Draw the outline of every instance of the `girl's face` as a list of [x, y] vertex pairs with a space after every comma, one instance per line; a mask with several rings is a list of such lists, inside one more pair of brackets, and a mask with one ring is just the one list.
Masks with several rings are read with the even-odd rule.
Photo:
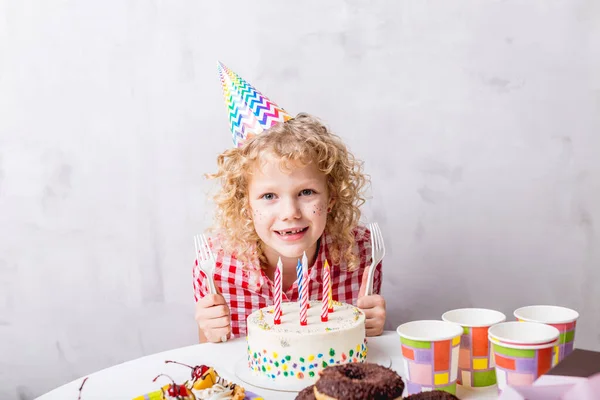
[[267, 156], [254, 169], [248, 184], [249, 202], [255, 230], [265, 246], [265, 254], [269, 260], [276, 260], [278, 256], [289, 258], [300, 258], [305, 250], [310, 258], [316, 249], [316, 243], [324, 231], [326, 224], [328, 208], [331, 204], [327, 187], [327, 177], [313, 164], [287, 171], [280, 168], [280, 160], [272, 156]]

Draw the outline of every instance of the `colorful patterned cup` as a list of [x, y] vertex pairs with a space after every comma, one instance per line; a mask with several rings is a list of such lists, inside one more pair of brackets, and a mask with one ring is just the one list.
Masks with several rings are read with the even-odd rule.
[[490, 344], [488, 337], [488, 330], [491, 326], [505, 321], [506, 317], [503, 313], [494, 310], [475, 308], [465, 308], [448, 311], [441, 316], [444, 321], [456, 323], [463, 327], [463, 333], [461, 338], [458, 369], [458, 378], [457, 383], [466, 387], [479, 388], [491, 386], [496, 384], [496, 376]]
[[459, 348], [460, 340], [463, 330], [460, 325], [448, 322], [431, 320], [424, 320], [405, 323], [397, 328], [397, 332], [400, 336], [408, 394], [415, 394], [423, 391], [434, 390], [443, 390], [455, 395], [458, 368]]
[[513, 386], [529, 385], [542, 375], [549, 371], [552, 366], [554, 347], [558, 344], [559, 331], [554, 327], [540, 323], [526, 322], [517, 322], [513, 321], [498, 324], [489, 328], [488, 335], [491, 342], [496, 371], [497, 382], [499, 391], [504, 390], [508, 385]]
[[560, 331], [559, 342], [554, 354], [553, 365], [557, 364], [573, 351], [575, 334], [576, 322], [579, 316], [578, 312], [568, 308], [556, 306], [540, 305], [535, 306], [529, 306], [520, 308], [514, 311], [514, 316], [520, 321], [535, 322], [547, 324], [556, 328]]

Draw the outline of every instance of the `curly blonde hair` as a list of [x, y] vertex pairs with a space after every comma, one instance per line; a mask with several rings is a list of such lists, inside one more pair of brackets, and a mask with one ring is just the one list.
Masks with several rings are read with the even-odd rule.
[[352, 271], [360, 266], [358, 255], [353, 252], [354, 238], [353, 230], [358, 224], [361, 216], [360, 207], [365, 202], [363, 192], [369, 178], [362, 172], [363, 164], [350, 153], [340, 138], [334, 134], [316, 118], [308, 114], [302, 113], [283, 123], [279, 123], [249, 140], [240, 147], [228, 149], [217, 157], [218, 171], [214, 174], [207, 174], [208, 179], [219, 179], [222, 189], [213, 197], [216, 204], [215, 225], [211, 230], [219, 232], [219, 239], [223, 247], [233, 252], [239, 260], [248, 264], [251, 254], [257, 252], [263, 269], [266, 265], [266, 258], [261, 248], [261, 242], [254, 228], [248, 197], [248, 180], [252, 170], [264, 155], [270, 154], [281, 160], [282, 168], [302, 167], [314, 162], [327, 177], [329, 196], [336, 200], [327, 218], [325, 232], [334, 239], [329, 247], [333, 263], [339, 264], [344, 260], [348, 270]]

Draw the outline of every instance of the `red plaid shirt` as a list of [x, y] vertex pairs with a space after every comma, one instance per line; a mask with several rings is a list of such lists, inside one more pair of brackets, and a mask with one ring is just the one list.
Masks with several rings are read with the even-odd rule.
[[[259, 266], [258, 258], [252, 261], [251, 268], [247, 267], [232, 254], [227, 253], [215, 243], [212, 248], [216, 258], [216, 267], [214, 275], [215, 286], [224, 297], [230, 307], [232, 332], [234, 336], [246, 335], [246, 319], [253, 312], [261, 308], [274, 304], [274, 284]], [[324, 263], [326, 259], [330, 262], [332, 291], [333, 300], [356, 305], [363, 274], [366, 268], [370, 266], [372, 257], [371, 250], [370, 231], [364, 227], [359, 226], [354, 231], [355, 239], [354, 250], [359, 256], [360, 263], [359, 268], [351, 272], [345, 270], [345, 265], [331, 265], [328, 248], [331, 243], [332, 239], [324, 233], [321, 240], [317, 257], [314, 264], [309, 269], [309, 299], [314, 300], [320, 300], [322, 296], [322, 274]], [[194, 293], [196, 301], [208, 293], [208, 286], [203, 272], [196, 266], [193, 270]], [[282, 294], [284, 301], [299, 301], [298, 284], [297, 279], [289, 289]], [[382, 263], [378, 263], [374, 276], [373, 289], [375, 294], [381, 293]]]

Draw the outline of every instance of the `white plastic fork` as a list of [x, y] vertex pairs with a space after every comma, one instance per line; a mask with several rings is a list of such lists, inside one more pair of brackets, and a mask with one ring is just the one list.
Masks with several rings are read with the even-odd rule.
[[376, 267], [381, 261], [385, 255], [385, 246], [381, 232], [378, 223], [372, 223], [368, 225], [371, 235], [372, 259], [372, 263], [369, 269], [368, 277], [367, 286], [365, 293], [367, 295], [373, 295], [373, 286], [374, 274]]
[[216, 265], [216, 261], [208, 242], [204, 234], [202, 235], [195, 235], [194, 240], [196, 251], [196, 260], [201, 271], [205, 274], [208, 281], [209, 293], [216, 294], [217, 292], [214, 281], [214, 272]]

